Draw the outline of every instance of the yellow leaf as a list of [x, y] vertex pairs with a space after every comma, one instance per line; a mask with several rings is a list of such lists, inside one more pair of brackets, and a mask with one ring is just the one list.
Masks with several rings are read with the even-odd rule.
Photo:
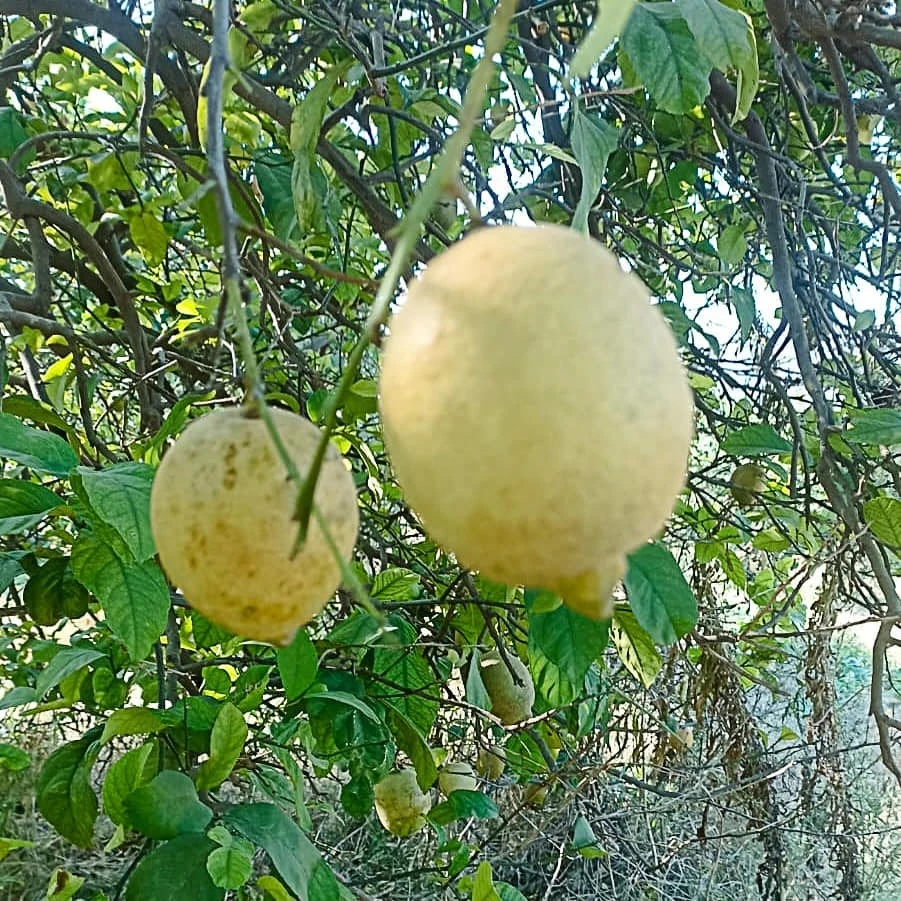
[[73, 355], [70, 353], [54, 362], [46, 371], [42, 377], [42, 381], [46, 383], [65, 375], [68, 371], [72, 363]]

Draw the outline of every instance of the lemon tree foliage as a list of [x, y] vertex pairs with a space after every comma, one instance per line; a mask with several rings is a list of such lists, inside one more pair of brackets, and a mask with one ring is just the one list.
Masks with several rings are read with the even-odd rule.
[[[747, 0], [411, 2], [300, 0], [0, 0], [0, 884], [16, 898], [251, 899], [639, 897], [790, 898], [815, 889], [848, 899], [895, 898], [899, 874], [898, 574], [901, 568], [898, 140], [901, 31], [894, 4]], [[863, 647], [847, 643], [848, 624], [864, 622]]]

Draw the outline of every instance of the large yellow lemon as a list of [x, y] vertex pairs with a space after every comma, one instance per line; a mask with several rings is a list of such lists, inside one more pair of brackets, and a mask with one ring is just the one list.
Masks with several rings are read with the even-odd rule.
[[433, 260], [391, 319], [381, 366], [380, 403], [386, 448], [405, 497], [433, 538], [465, 565], [497, 581], [541, 587], [557, 592], [573, 608], [596, 619], [611, 615], [611, 590], [625, 570], [625, 555], [656, 534], [665, 523], [682, 488], [693, 430], [693, 399], [671, 330], [638, 277], [624, 272], [615, 256], [595, 241], [562, 226], [481, 228]]
[[[151, 493], [151, 525], [162, 567], [190, 604], [211, 621], [244, 637], [281, 644], [289, 644], [297, 629], [318, 614], [333, 595], [341, 580], [339, 562], [314, 517], [303, 550], [291, 557], [298, 525], [292, 518], [298, 486], [290, 480], [263, 421], [237, 408], [222, 408], [191, 423], [166, 454], [156, 474]], [[358, 514], [354, 481], [337, 451], [330, 447], [317, 484], [314, 501], [343, 560], [350, 558], [357, 536]], [[311, 422], [289, 412], [274, 409], [270, 411], [284, 445], [302, 475], [307, 471], [321, 433]]]

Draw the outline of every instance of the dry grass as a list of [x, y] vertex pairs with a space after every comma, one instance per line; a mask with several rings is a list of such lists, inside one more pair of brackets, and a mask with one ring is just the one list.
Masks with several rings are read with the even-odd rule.
[[[500, 819], [459, 822], [447, 828], [445, 846], [429, 828], [405, 841], [388, 836], [371, 815], [364, 823], [350, 819], [341, 808], [337, 779], [311, 780], [307, 801], [314, 823], [313, 839], [340, 878], [360, 901], [440, 901], [463, 898], [446, 868], [455, 851], [471, 858], [471, 863], [489, 860], [496, 878], [517, 887], [529, 901], [615, 899], [619, 901], [747, 901], [758, 896], [757, 875], [767, 853], [766, 837], [777, 833], [782, 851], [781, 889], [785, 900], [812, 901], [841, 896], [836, 864], [832, 785], [814, 772], [815, 760], [803, 743], [772, 743], [784, 724], [803, 734], [804, 712], [773, 707], [765, 692], [746, 696], [756, 722], [770, 729], [765, 763], [775, 819], [763, 824], [750, 819], [746, 791], [740, 790], [716, 754], [716, 736], [699, 727], [692, 750], [657, 757], [652, 740], [636, 743], [642, 725], [629, 720], [631, 765], [613, 764], [609, 735], [592, 737], [560, 770], [542, 809], [525, 806], [522, 791], [508, 776], [485, 788], [500, 808]], [[0, 865], [0, 901], [37, 901], [44, 898], [53, 872], [60, 868], [87, 879], [80, 899], [102, 890], [113, 900], [129, 865], [143, 846], [138, 840], [106, 854], [101, 848], [114, 830], [101, 815], [92, 851], [77, 849], [59, 837], [34, 808], [34, 783], [42, 762], [59, 743], [76, 735], [81, 724], [27, 721], [7, 716], [3, 738], [31, 754], [33, 766], [16, 774], [0, 769], [0, 834], [34, 842], [34, 847], [12, 851]], [[865, 710], [845, 666], [835, 706], [842, 722], [840, 755], [855, 827], [845, 837], [860, 852], [862, 892], [856, 901], [895, 901], [901, 878], [901, 794], [879, 763]], [[573, 830], [579, 817], [590, 826], [597, 840], [598, 856], [584, 856], [572, 847]], [[239, 781], [226, 801], [264, 799], [248, 780]], [[101, 759], [95, 768], [97, 788], [109, 759]], [[458, 741], [470, 741], [465, 725], [458, 724]], [[257, 854], [258, 871], [267, 869], [265, 856]], [[452, 749], [458, 759], [466, 759], [463, 746]], [[805, 798], [803, 786], [814, 786]]]

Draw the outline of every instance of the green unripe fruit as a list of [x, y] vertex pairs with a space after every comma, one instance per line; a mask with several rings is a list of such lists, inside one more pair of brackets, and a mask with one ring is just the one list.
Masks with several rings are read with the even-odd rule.
[[411, 835], [423, 827], [431, 804], [428, 795], [421, 792], [414, 769], [402, 769], [386, 776], [374, 786], [375, 806], [378, 819], [387, 831], [396, 836], [403, 837]]

